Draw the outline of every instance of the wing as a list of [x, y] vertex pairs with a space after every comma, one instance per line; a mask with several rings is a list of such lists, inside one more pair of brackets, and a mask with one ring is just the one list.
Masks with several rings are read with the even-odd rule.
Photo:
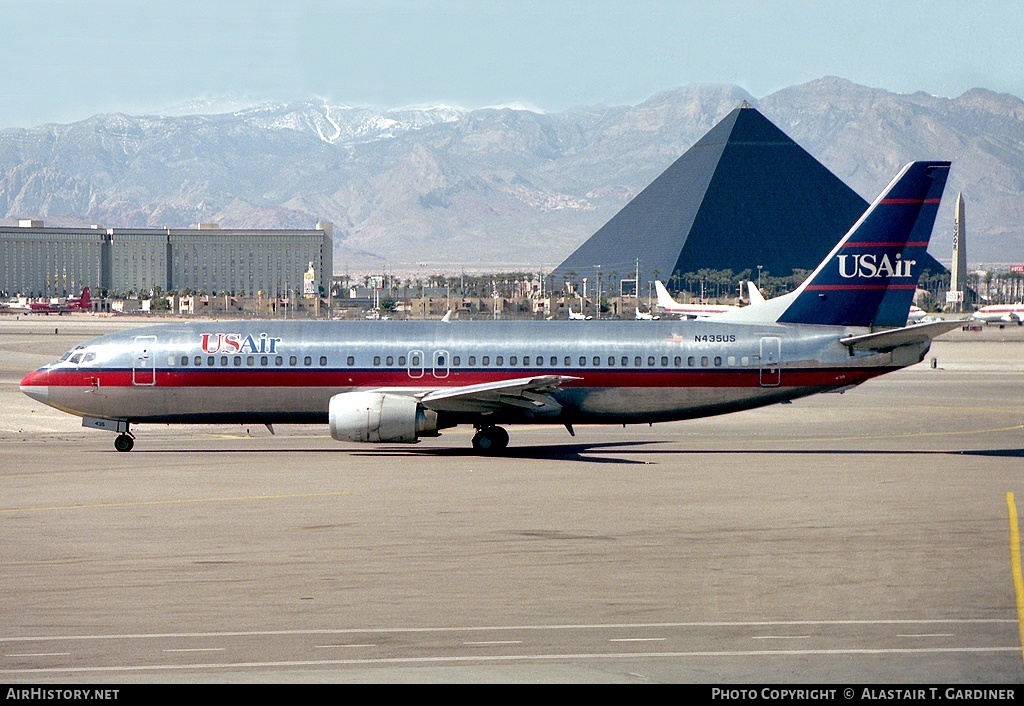
[[424, 407], [435, 411], [485, 414], [511, 408], [545, 415], [558, 413], [562, 407], [550, 394], [565, 382], [581, 379], [573, 376], [545, 375], [437, 390], [425, 393], [419, 398]]

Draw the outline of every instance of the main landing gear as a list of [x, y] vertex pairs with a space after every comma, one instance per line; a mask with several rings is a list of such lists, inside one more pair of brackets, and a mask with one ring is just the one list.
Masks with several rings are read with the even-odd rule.
[[127, 430], [117, 436], [114, 442], [115, 449], [119, 452], [130, 452], [134, 446], [134, 435], [132, 435], [130, 431]]
[[472, 440], [474, 450], [483, 453], [497, 453], [503, 450], [508, 446], [509, 440], [509, 434], [501, 427], [492, 425], [488, 426], [479, 427]]

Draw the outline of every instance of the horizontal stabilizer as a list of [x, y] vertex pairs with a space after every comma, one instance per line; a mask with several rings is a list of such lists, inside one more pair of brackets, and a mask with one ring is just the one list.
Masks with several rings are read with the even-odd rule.
[[901, 328], [888, 330], [843, 338], [839, 342], [853, 349], [866, 350], [881, 350], [892, 349], [900, 346], [920, 343], [933, 339], [939, 335], [964, 325], [968, 320], [947, 320], [908, 326]]

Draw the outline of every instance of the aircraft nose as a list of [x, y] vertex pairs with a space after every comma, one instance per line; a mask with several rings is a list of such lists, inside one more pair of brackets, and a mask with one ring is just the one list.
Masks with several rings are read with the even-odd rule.
[[26, 375], [22, 380], [20, 384], [21, 391], [28, 396], [44, 404], [48, 404], [48, 371], [44, 370], [37, 370]]

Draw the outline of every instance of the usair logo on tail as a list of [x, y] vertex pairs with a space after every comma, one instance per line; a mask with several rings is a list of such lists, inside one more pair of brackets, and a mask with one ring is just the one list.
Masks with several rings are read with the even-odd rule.
[[840, 275], [844, 278], [912, 278], [912, 266], [916, 264], [916, 260], [903, 260], [901, 254], [896, 254], [895, 260], [891, 260], [888, 254], [883, 254], [879, 257], [876, 253], [866, 253], [857, 255], [839, 255], [838, 258]]

